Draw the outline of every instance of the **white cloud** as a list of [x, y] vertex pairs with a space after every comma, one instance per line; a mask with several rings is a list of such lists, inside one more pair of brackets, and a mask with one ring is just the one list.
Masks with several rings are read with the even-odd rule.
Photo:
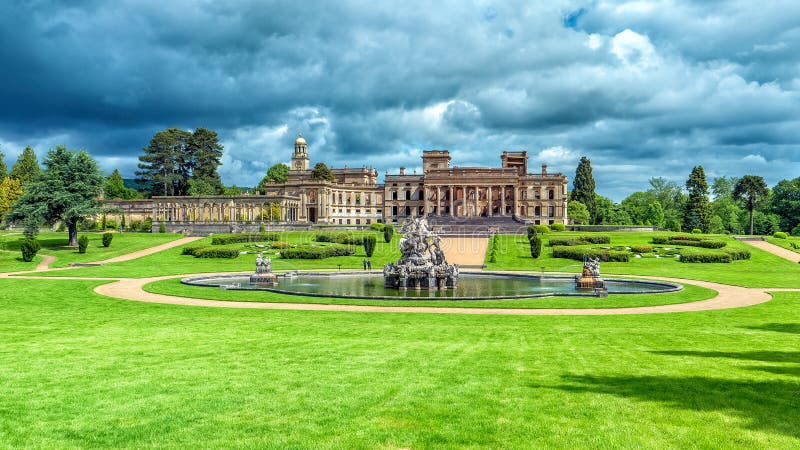
[[744, 163], [753, 164], [766, 164], [767, 162], [765, 158], [762, 155], [758, 154], [749, 154], [743, 158], [740, 160]]
[[629, 29], [625, 30], [615, 35], [612, 39], [611, 52], [621, 61], [626, 65], [644, 68], [649, 68], [658, 65], [659, 61], [658, 55], [654, 47], [647, 36], [639, 34]]

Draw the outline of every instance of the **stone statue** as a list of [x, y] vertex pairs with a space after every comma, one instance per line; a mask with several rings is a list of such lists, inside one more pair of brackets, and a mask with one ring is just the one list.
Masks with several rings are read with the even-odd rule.
[[600, 277], [600, 258], [598, 257], [593, 258], [587, 254], [583, 257], [584, 265], [581, 275], [576, 277], [576, 284], [579, 289], [605, 289], [604, 282]]
[[256, 269], [254, 274], [250, 276], [250, 282], [254, 284], [265, 285], [271, 285], [273, 286], [277, 284], [277, 276], [272, 273], [271, 259], [267, 257], [265, 258], [262, 253], [258, 252], [255, 263]]
[[456, 287], [458, 274], [457, 266], [447, 264], [444, 253], [440, 247], [440, 238], [431, 231], [425, 218], [414, 218], [403, 224], [400, 231], [404, 234], [399, 243], [399, 247], [402, 257], [396, 264], [390, 263], [384, 267], [385, 287], [403, 289], [443, 289]]

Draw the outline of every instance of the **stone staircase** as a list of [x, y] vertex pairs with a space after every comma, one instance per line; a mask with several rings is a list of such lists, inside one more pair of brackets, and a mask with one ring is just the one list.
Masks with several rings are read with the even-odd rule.
[[433, 231], [444, 236], [489, 236], [493, 234], [526, 234], [527, 224], [510, 216], [474, 217], [459, 217], [428, 215], [426, 218]]

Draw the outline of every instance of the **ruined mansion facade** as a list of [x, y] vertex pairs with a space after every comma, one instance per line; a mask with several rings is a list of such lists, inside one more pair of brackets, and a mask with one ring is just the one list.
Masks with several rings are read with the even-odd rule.
[[383, 184], [378, 183], [378, 170], [368, 167], [331, 169], [334, 181], [313, 179], [307, 141], [300, 135], [295, 142], [286, 183], [270, 183], [263, 192], [258, 195], [157, 197], [148, 200], [111, 202], [131, 219], [152, 217], [154, 224], [165, 223], [171, 231], [216, 232], [246, 229], [267, 222], [291, 225], [325, 224], [347, 226], [368, 225], [375, 222], [400, 223], [408, 218], [423, 216], [436, 223], [479, 221], [485, 223], [508, 221], [538, 224], [567, 223], [567, 179], [562, 173], [548, 173], [547, 166], [543, 164], [539, 173], [529, 173], [527, 151], [502, 151], [500, 168], [451, 166], [451, 158], [448, 150], [434, 150], [422, 151], [422, 173], [406, 173], [404, 167], [392, 175], [387, 171]]

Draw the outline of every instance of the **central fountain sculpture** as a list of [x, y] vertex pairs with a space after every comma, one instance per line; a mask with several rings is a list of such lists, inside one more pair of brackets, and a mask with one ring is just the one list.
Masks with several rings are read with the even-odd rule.
[[582, 289], [605, 290], [605, 283], [600, 276], [599, 265], [600, 267], [600, 258], [598, 257], [593, 258], [588, 255], [584, 255], [584, 266], [581, 275], [576, 276], [576, 286], [579, 290]]
[[249, 277], [251, 284], [265, 286], [276, 286], [278, 283], [277, 275], [272, 272], [271, 259], [262, 255], [262, 253], [258, 253], [256, 260], [256, 272]]
[[440, 247], [440, 238], [431, 231], [425, 218], [414, 218], [404, 224], [400, 230], [404, 237], [400, 239], [399, 246], [402, 256], [398, 262], [385, 265], [383, 270], [385, 287], [403, 290], [410, 289], [422, 290], [453, 289], [457, 287], [459, 272], [458, 265], [447, 263], [443, 252]]

